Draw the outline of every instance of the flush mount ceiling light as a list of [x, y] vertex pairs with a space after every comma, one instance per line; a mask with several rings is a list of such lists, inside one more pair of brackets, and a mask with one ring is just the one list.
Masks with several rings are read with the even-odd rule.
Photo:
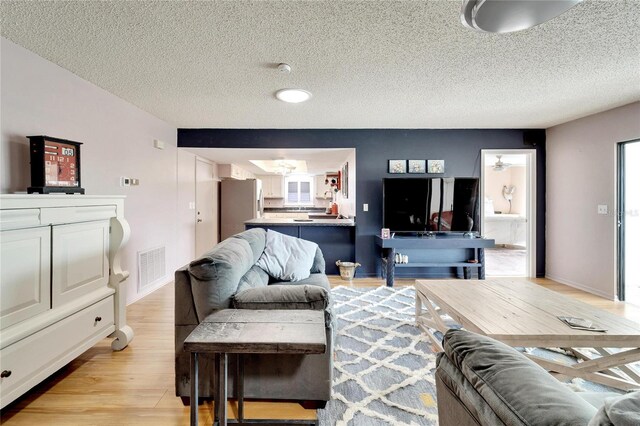
[[568, 10], [583, 0], [464, 0], [462, 7], [461, 16], [462, 23], [469, 28], [483, 32], [498, 33], [508, 33], [528, 29], [552, 19]]
[[284, 102], [293, 103], [298, 103], [306, 101], [311, 98], [312, 94], [310, 92], [300, 89], [280, 89], [275, 94], [276, 98]]

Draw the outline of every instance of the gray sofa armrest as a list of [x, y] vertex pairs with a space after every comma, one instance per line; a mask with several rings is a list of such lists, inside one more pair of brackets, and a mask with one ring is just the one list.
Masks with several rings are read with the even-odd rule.
[[236, 294], [232, 297], [232, 307], [236, 309], [260, 309], [273, 310], [277, 309], [304, 310], [321, 310], [325, 312], [325, 325], [330, 328], [332, 319], [330, 309], [330, 293], [322, 287], [314, 285], [280, 285], [276, 284], [263, 287], [248, 289]]
[[232, 298], [232, 306], [237, 309], [299, 309], [322, 310], [326, 309], [329, 304], [329, 296], [327, 291], [322, 287], [311, 285], [296, 286], [275, 284], [265, 287], [254, 288], [245, 290], [235, 294]]
[[[558, 381], [542, 368], [516, 350], [491, 338], [463, 330], [450, 330], [444, 336], [443, 345], [446, 357], [462, 374], [478, 395], [474, 400], [477, 405], [487, 404], [501, 421], [508, 425], [586, 425], [595, 413], [596, 409]], [[465, 391], [462, 385], [457, 391], [461, 392]], [[441, 358], [438, 364], [443, 363]]]

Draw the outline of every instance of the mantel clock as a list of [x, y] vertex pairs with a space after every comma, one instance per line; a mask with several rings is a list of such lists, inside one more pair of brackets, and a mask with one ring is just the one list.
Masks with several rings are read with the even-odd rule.
[[84, 194], [85, 190], [81, 188], [80, 161], [80, 147], [82, 143], [45, 136], [29, 136], [30, 144], [31, 176], [31, 185], [28, 189], [28, 193], [65, 193], [70, 194], [77, 193]]

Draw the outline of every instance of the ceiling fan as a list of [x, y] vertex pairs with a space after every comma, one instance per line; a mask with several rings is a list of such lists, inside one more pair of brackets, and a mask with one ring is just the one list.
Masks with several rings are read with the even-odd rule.
[[511, 163], [506, 163], [501, 160], [502, 155], [496, 155], [497, 159], [496, 163], [493, 165], [493, 169], [496, 171], [502, 171], [506, 169], [512, 165]]

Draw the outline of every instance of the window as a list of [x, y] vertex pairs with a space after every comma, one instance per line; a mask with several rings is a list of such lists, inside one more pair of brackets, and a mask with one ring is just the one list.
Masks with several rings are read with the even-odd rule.
[[312, 194], [312, 177], [308, 176], [290, 176], [285, 178], [286, 198], [285, 204], [290, 205], [313, 205]]

